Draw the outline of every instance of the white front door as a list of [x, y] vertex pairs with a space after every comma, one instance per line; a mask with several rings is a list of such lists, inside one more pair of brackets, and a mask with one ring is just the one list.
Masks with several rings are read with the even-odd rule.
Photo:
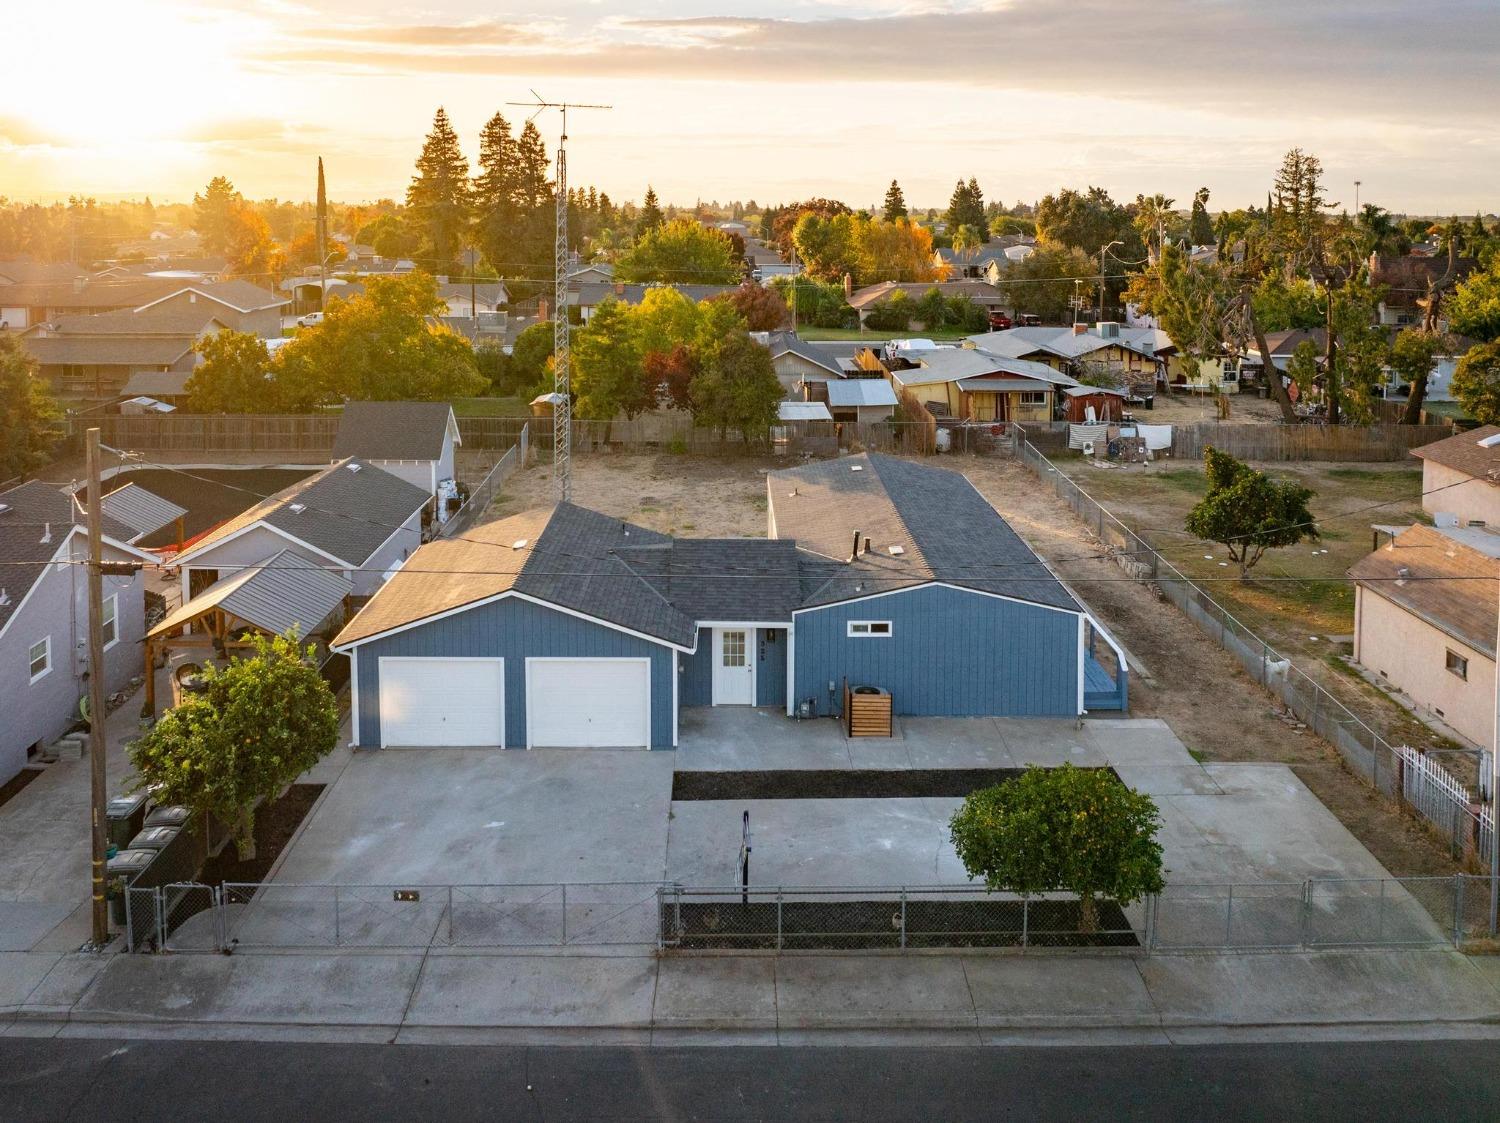
[[713, 633], [714, 670], [713, 675], [713, 705], [755, 705], [755, 689], [754, 629], [741, 628], [714, 628]]

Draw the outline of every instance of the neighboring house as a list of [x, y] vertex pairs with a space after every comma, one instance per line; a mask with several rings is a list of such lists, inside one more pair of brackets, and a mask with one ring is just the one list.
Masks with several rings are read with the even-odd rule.
[[468, 283], [451, 282], [439, 278], [438, 294], [446, 302], [448, 310], [446, 316], [454, 318], [477, 318], [474, 314], [496, 313], [504, 309], [509, 303], [509, 293], [503, 281], [479, 282], [471, 287]]
[[86, 276], [85, 271], [71, 263], [35, 262], [28, 260], [0, 260], [0, 285], [43, 282], [68, 283]]
[[455, 477], [455, 448], [462, 443], [456, 416], [447, 402], [394, 402], [358, 401], [345, 404], [332, 454], [335, 461], [354, 457], [376, 466], [436, 496], [439, 483]]
[[[47, 484], [33, 481], [0, 493], [0, 669], [0, 784], [20, 770], [33, 750], [57, 738], [79, 715], [79, 701], [87, 692], [88, 601], [86, 568], [77, 563], [88, 556], [85, 527], [76, 523], [74, 498]], [[131, 575], [106, 575], [103, 579], [106, 692], [118, 691], [143, 670], [139, 644], [144, 628], [144, 578], [139, 570]], [[102, 515], [105, 561], [155, 562], [153, 557], [128, 544], [135, 532], [106, 514]]]
[[843, 682], [891, 690], [896, 714], [1075, 716], [1086, 710], [1126, 707], [1126, 673], [1111, 674], [1095, 657], [1096, 639], [1110, 642], [1075, 599], [965, 478], [956, 473], [876, 455], [859, 455], [768, 475], [768, 539], [676, 539], [566, 503], [474, 527], [462, 537], [429, 542], [348, 624], [332, 646], [350, 654], [356, 746], [667, 748], [675, 745], [681, 706], [757, 705], [826, 716], [839, 711]]
[[1373, 253], [1369, 260], [1370, 284], [1383, 292], [1378, 306], [1379, 322], [1382, 326], [1402, 327], [1422, 324], [1429, 286], [1447, 279], [1446, 289], [1450, 289], [1468, 277], [1479, 266], [1475, 258], [1456, 257], [1449, 277], [1449, 260], [1446, 255], [1438, 256], [1411, 254], [1398, 257], [1382, 257]]
[[812, 401], [826, 401], [826, 385], [842, 377], [843, 373], [837, 362], [815, 347], [803, 341], [793, 331], [754, 332], [751, 336], [771, 350], [773, 365], [786, 397]]
[[1075, 376], [1091, 369], [1105, 371], [1126, 381], [1162, 376], [1171, 378], [1176, 350], [1169, 336], [1158, 328], [1130, 328], [1110, 320], [1089, 324], [1019, 327], [969, 336], [967, 341], [993, 354], [1038, 362]]
[[0, 320], [10, 331], [20, 331], [67, 316], [79, 316], [135, 309], [146, 303], [181, 290], [182, 282], [164, 278], [94, 279], [79, 275], [69, 280], [24, 281], [0, 285]]
[[1482, 526], [1415, 525], [1393, 536], [1388, 543], [1360, 560], [1347, 572], [1356, 585], [1354, 659], [1382, 681], [1408, 696], [1420, 710], [1430, 712], [1477, 746], [1492, 746], [1495, 717], [1495, 655], [1498, 582], [1500, 578], [1500, 534]]
[[[1434, 357], [1434, 366], [1428, 377], [1424, 394], [1424, 402], [1452, 402], [1456, 400], [1451, 387], [1451, 381], [1459, 361], [1466, 352], [1477, 344], [1475, 340], [1449, 332], [1440, 337], [1445, 343], [1445, 353]], [[1388, 367], [1383, 370], [1382, 394], [1388, 400], [1405, 401], [1410, 395], [1410, 384], [1393, 369]]]
[[227, 259], [220, 257], [159, 257], [148, 261], [114, 264], [95, 273], [94, 277], [121, 279], [141, 277], [174, 279], [183, 282], [216, 282], [222, 279], [228, 267]]
[[906, 346], [897, 345], [877, 351], [867, 348], [856, 357], [862, 370], [885, 375], [897, 394], [908, 391], [935, 416], [976, 422], [1051, 421], [1057, 412], [1057, 393], [1060, 388], [1078, 384], [1072, 377], [1043, 363], [995, 354], [982, 347]]
[[242, 279], [212, 283], [190, 284], [168, 295], [140, 305], [138, 310], [167, 309], [210, 311], [212, 315], [233, 330], [254, 334], [264, 338], [280, 338], [282, 334], [281, 321], [283, 309], [290, 304], [289, 300]]
[[22, 335], [23, 344], [39, 365], [39, 373], [59, 398], [70, 400], [106, 401], [117, 397], [152, 393], [143, 387], [147, 382], [177, 399], [183, 395], [186, 380], [199, 361], [195, 349], [199, 341], [229, 327], [212, 307], [189, 305], [184, 307], [163, 307], [140, 312], [127, 310], [88, 316], [67, 316], [34, 327]]
[[1451, 521], [1462, 525], [1479, 524], [1500, 528], [1500, 426], [1490, 425], [1472, 429], [1412, 450], [1412, 455], [1422, 460], [1422, 507], [1436, 522]]
[[270, 496], [194, 540], [172, 563], [180, 568], [184, 603], [189, 601], [229, 574], [258, 564], [287, 549], [306, 564], [338, 573], [351, 582], [356, 596], [369, 596], [419, 548], [424, 514], [432, 499], [428, 491], [358, 459], [345, 459]]
[[738, 285], [694, 284], [678, 284], [667, 286], [617, 282], [607, 283], [583, 281], [569, 284], [568, 303], [571, 308], [578, 308], [578, 318], [587, 323], [597, 307], [605, 301], [613, 299], [629, 305], [638, 305], [650, 289], [656, 287], [672, 287], [692, 301], [698, 302], [735, 291]]
[[933, 282], [902, 282], [888, 281], [854, 290], [848, 294], [846, 301], [858, 314], [861, 325], [873, 307], [888, 300], [898, 291], [904, 292], [911, 301], [918, 301], [934, 287], [946, 298], [965, 297], [981, 307], [988, 313], [1008, 309], [1011, 303], [1008, 295], [1000, 288], [986, 281], [976, 280], [956, 280]]
[[567, 276], [569, 283], [612, 283], [614, 278], [614, 268], [613, 264], [606, 262], [583, 263], [575, 261], [569, 268]]
[[995, 284], [1014, 262], [1024, 260], [1035, 251], [1035, 239], [1019, 235], [1007, 235], [967, 249], [938, 248], [934, 252], [933, 260], [935, 265], [948, 270], [950, 279], [981, 279]]

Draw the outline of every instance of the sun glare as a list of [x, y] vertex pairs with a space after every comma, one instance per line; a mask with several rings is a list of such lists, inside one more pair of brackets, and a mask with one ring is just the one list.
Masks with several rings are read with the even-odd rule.
[[219, 17], [198, 13], [190, 6], [151, 0], [76, 0], [64, 11], [31, 4], [6, 21], [13, 48], [8, 54], [0, 114], [18, 117], [61, 146], [105, 147], [132, 141], [181, 139], [236, 100], [243, 81], [229, 45], [236, 41]]

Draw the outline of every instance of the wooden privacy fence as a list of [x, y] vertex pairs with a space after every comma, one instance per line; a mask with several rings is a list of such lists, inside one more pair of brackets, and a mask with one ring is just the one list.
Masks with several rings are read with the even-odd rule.
[[1173, 427], [1172, 457], [1183, 459], [1201, 459], [1210, 446], [1247, 461], [1398, 461], [1406, 459], [1411, 449], [1451, 436], [1454, 429], [1445, 425], [1410, 426], [1387, 424], [1364, 426], [1217, 424], [1204, 423]]
[[[108, 415], [74, 420], [68, 438], [79, 436], [84, 428], [98, 424], [104, 445], [131, 451], [204, 454], [260, 452], [287, 454], [305, 453], [322, 460], [332, 453], [340, 421], [339, 413], [297, 414], [175, 414], [167, 415]], [[462, 417], [457, 419], [463, 448], [485, 451], [503, 451], [516, 445], [529, 419], [506, 417]]]

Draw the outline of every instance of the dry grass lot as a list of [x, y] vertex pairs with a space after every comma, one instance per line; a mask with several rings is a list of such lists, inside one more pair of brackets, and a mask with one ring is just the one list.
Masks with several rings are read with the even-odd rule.
[[[1345, 769], [1337, 753], [1319, 738], [1286, 722], [1269, 697], [1244, 674], [1237, 662], [1149, 588], [1131, 582], [1113, 562], [1096, 557], [1098, 544], [1064, 504], [1015, 460], [953, 456], [941, 464], [963, 472], [1045, 559], [1049, 560], [1145, 667], [1150, 680], [1132, 679], [1132, 715], [1164, 717], [1190, 749], [1208, 761], [1286, 762], [1389, 871], [1404, 875], [1452, 873], [1456, 867], [1445, 851], [1413, 820], [1403, 817]], [[700, 458], [647, 454], [602, 454], [574, 460], [574, 498], [580, 504], [663, 531], [694, 536], [763, 536], [766, 529], [765, 470], [779, 465], [769, 460]], [[1177, 525], [1193, 494], [1185, 479], [1153, 482], [1137, 499], [1144, 525]], [[551, 471], [544, 464], [514, 476], [493, 510], [498, 517], [551, 501]], [[1320, 501], [1331, 514], [1370, 501], [1383, 481], [1328, 475], [1329, 465], [1316, 467], [1332, 483]], [[1367, 518], [1338, 520], [1348, 537], [1327, 542], [1331, 554], [1318, 556], [1319, 573], [1341, 573], [1345, 555], [1367, 540]], [[1340, 618], [1336, 603], [1319, 608], [1329, 626]], [[1391, 471], [1397, 487], [1416, 492], [1397, 467]]]

